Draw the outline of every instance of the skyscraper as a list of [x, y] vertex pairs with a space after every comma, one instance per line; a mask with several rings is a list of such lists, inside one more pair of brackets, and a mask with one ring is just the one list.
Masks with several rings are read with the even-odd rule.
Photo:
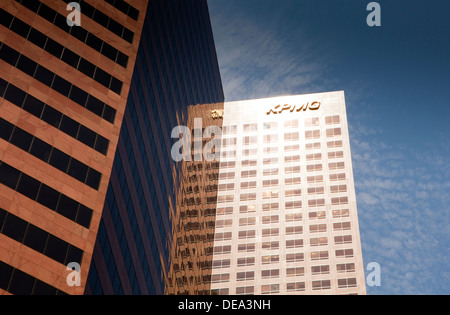
[[365, 294], [365, 283], [361, 250], [345, 101], [343, 92], [325, 93], [282, 97], [236, 102], [227, 102], [224, 106], [222, 144], [219, 175], [211, 291], [215, 294]]
[[[147, 1], [132, 1], [132, 5], [125, 1], [79, 1], [81, 9], [80, 25], [68, 26], [67, 17], [71, 12], [66, 5], [71, 1], [31, 0], [5, 0], [0, 2], [0, 213], [0, 294], [82, 294], [85, 287], [118, 140], [147, 5]], [[75, 273], [73, 283], [67, 281], [73, 266]]]
[[[203, 242], [207, 229], [203, 221], [203, 212], [199, 211], [195, 214], [183, 202], [185, 194], [183, 189], [187, 166], [182, 162], [177, 163], [171, 158], [172, 130], [179, 125], [187, 125], [196, 108], [223, 102], [224, 98], [212, 32], [206, 0], [151, 0], [148, 5], [144, 27], [118, 147], [97, 240], [86, 293], [92, 294], [207, 294], [210, 288], [211, 256], [204, 255]], [[194, 225], [203, 229], [191, 229]]]

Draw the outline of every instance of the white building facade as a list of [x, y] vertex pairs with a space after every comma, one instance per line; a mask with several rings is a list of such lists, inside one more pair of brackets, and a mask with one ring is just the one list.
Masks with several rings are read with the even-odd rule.
[[333, 92], [224, 103], [223, 129], [217, 204], [211, 290], [213, 294], [245, 295], [252, 294], [366, 294], [363, 262], [361, 249], [344, 92]]

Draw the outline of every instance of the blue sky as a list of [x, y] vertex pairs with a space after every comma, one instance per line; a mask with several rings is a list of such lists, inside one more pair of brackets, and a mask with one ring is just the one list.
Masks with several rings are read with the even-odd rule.
[[366, 24], [368, 0], [320, 0], [208, 0], [224, 88], [227, 101], [242, 100], [292, 94], [300, 94], [344, 90], [346, 97], [364, 263], [377, 262], [381, 267], [381, 287], [367, 287], [368, 294], [450, 294], [450, 105], [450, 2], [441, 0], [419, 1], [378, 1], [381, 7], [381, 27], [370, 27]]

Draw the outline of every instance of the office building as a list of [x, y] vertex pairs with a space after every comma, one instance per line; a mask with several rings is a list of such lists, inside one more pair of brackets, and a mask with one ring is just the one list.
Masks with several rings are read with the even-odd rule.
[[[211, 262], [212, 258], [206, 238], [207, 233], [213, 234], [213, 228], [204, 221], [214, 221], [214, 217], [204, 218], [201, 206], [206, 198], [198, 191], [190, 193], [189, 177], [192, 179], [197, 166], [184, 161], [176, 162], [171, 158], [171, 151], [174, 140], [170, 137], [175, 126], [190, 126], [190, 120], [208, 108], [223, 107], [224, 98], [206, 0], [151, 0], [148, 6], [141, 41], [117, 150], [90, 271], [86, 294], [208, 294], [210, 289]], [[190, 203], [196, 193], [195, 204]]]
[[83, 294], [91, 262], [124, 114], [147, 5], [147, 1], [79, 1], [81, 8], [80, 25], [68, 26], [67, 15], [77, 13], [66, 9], [69, 1], [45, 0], [2, 0], [0, 4], [0, 221], [0, 294]]
[[222, 143], [219, 175], [214, 248], [211, 283], [212, 294], [365, 294], [365, 281], [361, 250], [345, 101], [343, 92], [325, 93], [282, 97], [236, 102], [228, 102], [224, 104]]

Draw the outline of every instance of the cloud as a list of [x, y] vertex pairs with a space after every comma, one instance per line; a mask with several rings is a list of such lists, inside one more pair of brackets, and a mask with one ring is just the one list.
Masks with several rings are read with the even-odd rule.
[[297, 30], [295, 38], [288, 40], [281, 34], [279, 29], [270, 26], [279, 23], [284, 23], [280, 15], [280, 21], [272, 21], [272, 23], [263, 23], [253, 16], [249, 16], [240, 11], [242, 4], [231, 1], [226, 4], [220, 3], [220, 10], [215, 8], [215, 1], [209, 1], [217, 51], [225, 94], [227, 101], [251, 99], [291, 94], [301, 94], [308, 90], [322, 91], [320, 79], [323, 78], [324, 66], [319, 63], [320, 55], [312, 41], [301, 37], [301, 33]]
[[449, 218], [450, 208], [448, 166], [450, 162], [445, 148], [436, 147], [430, 152], [416, 152], [415, 148], [404, 146], [393, 146], [383, 140], [383, 133], [375, 133], [371, 136], [350, 133], [351, 137], [353, 164], [355, 179], [363, 254], [363, 258], [366, 264], [372, 261], [379, 262], [382, 270], [382, 287], [367, 287], [368, 294], [448, 294], [450, 290], [450, 271], [448, 263], [450, 256], [448, 249], [450, 242]]

